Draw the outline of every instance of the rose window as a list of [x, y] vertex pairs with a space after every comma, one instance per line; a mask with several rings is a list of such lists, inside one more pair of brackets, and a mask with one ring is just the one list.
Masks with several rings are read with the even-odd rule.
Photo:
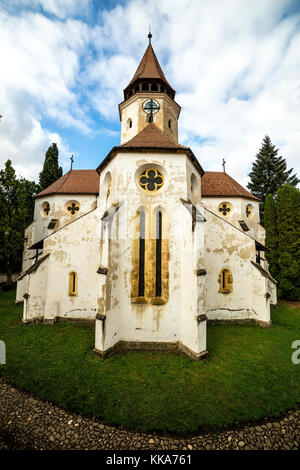
[[221, 203], [219, 207], [219, 211], [223, 216], [227, 216], [231, 210], [230, 205], [226, 203]]
[[154, 168], [149, 168], [142, 173], [139, 178], [139, 183], [140, 185], [144, 190], [153, 192], [158, 190], [159, 189], [163, 186], [164, 181], [162, 173], [158, 170]]
[[79, 204], [75, 202], [73, 202], [69, 204], [68, 203], [67, 210], [70, 214], [75, 215], [79, 210]]

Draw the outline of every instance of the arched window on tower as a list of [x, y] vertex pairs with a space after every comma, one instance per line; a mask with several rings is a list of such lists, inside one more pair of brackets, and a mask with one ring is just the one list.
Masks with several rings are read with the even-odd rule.
[[170, 130], [172, 126], [172, 122], [170, 118], [168, 121], [168, 126]]
[[151, 114], [149, 114], [148, 119], [147, 117], [148, 123], [152, 123], [153, 121], [153, 115]]

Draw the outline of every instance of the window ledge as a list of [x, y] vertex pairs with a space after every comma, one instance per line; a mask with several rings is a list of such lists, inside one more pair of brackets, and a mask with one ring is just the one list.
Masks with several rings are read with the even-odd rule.
[[131, 299], [131, 302], [134, 303], [146, 304], [147, 302], [146, 298], [144, 297], [135, 297]]

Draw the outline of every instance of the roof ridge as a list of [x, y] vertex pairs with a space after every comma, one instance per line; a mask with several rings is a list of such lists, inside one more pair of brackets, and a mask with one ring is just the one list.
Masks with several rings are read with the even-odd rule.
[[137, 138], [144, 132], [146, 132], [149, 128], [151, 129], [152, 128], [156, 130], [154, 131], [159, 131], [166, 140], [170, 142], [170, 144], [174, 145], [183, 149], [187, 149], [188, 147], [182, 145], [177, 142], [153, 122], [152, 123], [148, 123], [144, 128], [128, 141], [122, 144], [121, 147], [126, 147], [130, 145], [130, 142], [134, 141]]
[[173, 143], [174, 143], [179, 146], [183, 148], [188, 148], [180, 144], [174, 139], [170, 136], [163, 130], [161, 129], [153, 122], [154, 123], [150, 123], [152, 124], [167, 138]]
[[240, 188], [241, 188], [248, 193], [252, 195], [253, 194], [241, 185], [228, 174], [226, 173], [230, 180], [232, 184], [233, 185], [234, 185], [236, 192], [239, 193]]
[[239, 194], [238, 188], [237, 188], [235, 183], [236, 183], [234, 179], [231, 177], [230, 176], [228, 173], [224, 172], [229, 183], [233, 191], [237, 194]]
[[[67, 177], [62, 181], [62, 182], [57, 191], [59, 191], [63, 185], [68, 179], [72, 171], [73, 170], [69, 170], [66, 174], [65, 172], [65, 175], [62, 175], [62, 177], [65, 176]], [[47, 189], [46, 187], [45, 189]]]

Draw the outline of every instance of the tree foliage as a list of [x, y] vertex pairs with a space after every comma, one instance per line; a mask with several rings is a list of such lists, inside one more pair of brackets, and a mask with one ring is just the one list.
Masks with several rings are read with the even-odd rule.
[[265, 241], [266, 247], [271, 251], [266, 251], [266, 258], [269, 264], [269, 269], [272, 276], [276, 279], [278, 279], [279, 272], [278, 265], [278, 233], [276, 212], [276, 208], [273, 196], [272, 194], [268, 194], [265, 201], [264, 216], [265, 225], [266, 233], [266, 237]]
[[277, 197], [277, 213], [278, 241], [279, 291], [281, 297], [292, 300], [300, 300], [300, 191], [296, 188], [288, 184], [278, 190]]
[[24, 235], [24, 231], [31, 221], [33, 216], [33, 211], [34, 205], [33, 196], [37, 189], [36, 184], [23, 178], [18, 179], [11, 161], [7, 160], [4, 169], [0, 170], [0, 259], [1, 265], [6, 269], [8, 283], [11, 284], [12, 280], [11, 274], [13, 269], [20, 269], [22, 259], [23, 245], [25, 240]]
[[264, 224], [263, 213], [264, 215], [264, 205], [267, 194], [270, 194], [276, 197], [277, 190], [285, 184], [296, 186], [300, 181], [295, 174], [292, 174], [293, 170], [291, 167], [288, 171], [286, 161], [282, 156], [278, 156], [279, 149], [276, 149], [272, 143], [270, 137], [266, 135], [263, 140], [263, 142], [261, 147], [252, 166], [252, 170], [249, 174], [250, 180], [248, 184], [248, 188], [251, 192], [253, 194], [261, 200], [260, 208], [261, 220]]
[[39, 176], [39, 190], [41, 191], [49, 186], [59, 178], [62, 176], [62, 168], [59, 166], [58, 157], [59, 154], [56, 142], [52, 144], [48, 149], [46, 153], [42, 171]]

